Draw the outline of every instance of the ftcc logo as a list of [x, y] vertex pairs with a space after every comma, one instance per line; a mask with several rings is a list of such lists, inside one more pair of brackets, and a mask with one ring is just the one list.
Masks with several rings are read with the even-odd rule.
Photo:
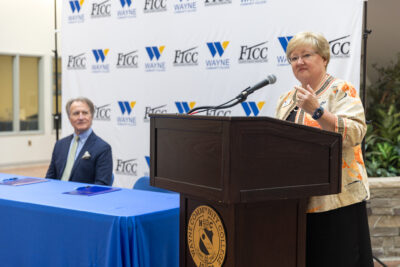
[[175, 4], [174, 5], [174, 13], [183, 13], [196, 12], [197, 8], [197, 4], [196, 0], [179, 0], [179, 3]]
[[135, 161], [138, 159], [129, 159], [127, 160], [117, 159], [117, 162], [115, 172], [117, 174], [133, 176], [136, 176], [137, 174], [137, 169], [138, 163]]
[[117, 16], [119, 19], [132, 18], [136, 18], [136, 8], [134, 8], [132, 4], [132, 0], [120, 0], [120, 1], [122, 8], [117, 11]]
[[[230, 66], [230, 62], [229, 58], [223, 58], [223, 55], [226, 50], [227, 46], [229, 45], [229, 41], [228, 41], [221, 42], [208, 42], [207, 45], [213, 59], [206, 60], [206, 69], [228, 69]], [[216, 54], [217, 56], [218, 54], [219, 58], [215, 59]]]
[[196, 51], [197, 47], [193, 47], [185, 50], [175, 50], [175, 59], [173, 63], [174, 66], [197, 66], [198, 64], [198, 52]]
[[230, 4], [232, 3], [232, 0], [205, 0], [205, 6], [213, 6], [217, 5]]
[[108, 73], [110, 69], [109, 68], [109, 64], [106, 64], [104, 63], [106, 59], [108, 52], [109, 54], [109, 49], [93, 49], [92, 52], [96, 62], [92, 66], [92, 72], [95, 73]]
[[264, 63], [268, 62], [268, 46], [266, 45], [267, 41], [251, 46], [245, 45], [241, 46], [240, 56], [238, 62], [241, 63]]
[[150, 61], [154, 61], [152, 60], [155, 59], [154, 62], [145, 63], [145, 71], [149, 72], [156, 71], [164, 71], [166, 70], [165, 63], [164, 61], [159, 61], [163, 52], [165, 48], [165, 46], [159, 46], [161, 47], [153, 46], [148, 46], [150, 47], [146, 47], [146, 50]]
[[345, 58], [350, 57], [350, 48], [351, 44], [349, 39], [350, 35], [345, 36], [335, 39], [330, 41], [329, 42], [331, 49], [331, 54], [332, 58]]
[[130, 101], [132, 102], [126, 101], [118, 101], [118, 103], [122, 116], [118, 116], [117, 119], [117, 124], [121, 126], [136, 126], [136, 117], [131, 114], [133, 110], [135, 105], [136, 105], [136, 101]]
[[167, 7], [166, 2], [168, 0], [145, 0], [144, 13], [162, 12], [167, 11]]
[[67, 69], [70, 70], [82, 70], [86, 69], [86, 60], [85, 53], [81, 53], [77, 55], [69, 55], [68, 58]]
[[92, 8], [91, 17], [94, 18], [99, 18], [110, 17], [111, 15], [111, 5], [110, 1], [112, 0], [104, 0], [106, 1], [99, 2], [95, 2], [92, 4]]
[[250, 116], [253, 112], [254, 116], [258, 116], [263, 107], [265, 103], [265, 101], [261, 101], [257, 103], [253, 101], [245, 101], [247, 102], [242, 102], [241, 104], [245, 112], [246, 116]]
[[286, 51], [288, 43], [293, 37], [294, 36], [286, 36], [282, 37], [278, 37], [278, 39], [285, 54], [282, 56], [277, 56], [278, 67], [279, 66], [284, 66], [289, 65], [289, 64], [286, 57]]
[[229, 110], [224, 110], [226, 109], [220, 110], [215, 110], [209, 109], [211, 110], [207, 110], [206, 113], [207, 116], [229, 116], [231, 115], [231, 111]]
[[138, 53], [137, 55], [138, 50], [135, 50], [130, 52], [124, 53], [118, 53], [118, 57], [117, 61], [116, 68], [138, 68]]
[[84, 14], [80, 14], [81, 9], [84, 2], [84, 0], [76, 1], [78, 0], [70, 0], [69, 2], [72, 13], [72, 15], [68, 16], [68, 23], [83, 23], [84, 21]]
[[95, 105], [94, 107], [94, 111], [93, 120], [100, 121], [110, 121], [111, 119], [111, 110], [110, 105], [112, 104], [108, 104], [100, 106]]
[[145, 113], [143, 121], [146, 122], [150, 122], [149, 114], [166, 114], [167, 112], [166, 105], [163, 105], [154, 107], [146, 106], [145, 109]]
[[179, 114], [184, 114], [188, 113], [191, 109], [193, 109], [196, 103], [197, 102], [175, 102], [175, 104], [178, 110]]
[[94, 108], [95, 109], [94, 112], [93, 120], [102, 121], [110, 121], [111, 119], [111, 111], [110, 104], [104, 104], [106, 105], [99, 106], [95, 105]]

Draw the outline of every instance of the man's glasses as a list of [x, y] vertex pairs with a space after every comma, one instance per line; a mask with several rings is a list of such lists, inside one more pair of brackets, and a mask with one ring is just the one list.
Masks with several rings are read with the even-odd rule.
[[293, 64], [298, 62], [301, 58], [302, 61], [306, 61], [310, 60], [310, 58], [314, 55], [318, 53], [315, 52], [310, 52], [303, 55], [299, 56], [297, 56], [289, 57], [288, 59], [289, 63]]

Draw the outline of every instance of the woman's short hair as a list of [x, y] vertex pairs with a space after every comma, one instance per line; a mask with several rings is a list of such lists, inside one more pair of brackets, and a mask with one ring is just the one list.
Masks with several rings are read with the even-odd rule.
[[91, 115], [93, 116], [94, 114], [94, 106], [93, 102], [89, 99], [85, 97], [78, 97], [69, 100], [66, 105], [66, 111], [68, 115], [69, 118], [70, 114], [70, 108], [73, 102], [82, 102], [87, 104], [90, 110]]
[[328, 65], [330, 58], [330, 47], [328, 42], [324, 36], [322, 34], [314, 32], [301, 32], [297, 34], [289, 41], [286, 51], [286, 55], [288, 59], [289, 58], [291, 54], [297, 47], [305, 45], [309, 45], [312, 46], [316, 53], [318, 54], [327, 61], [326, 67]]

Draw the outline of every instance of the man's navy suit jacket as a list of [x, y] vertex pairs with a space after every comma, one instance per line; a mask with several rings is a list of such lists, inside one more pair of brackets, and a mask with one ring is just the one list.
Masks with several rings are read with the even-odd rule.
[[[111, 146], [99, 137], [93, 132], [92, 132], [86, 141], [75, 161], [72, 169], [69, 181], [105, 185], [111, 185], [112, 181], [112, 155]], [[56, 142], [53, 152], [50, 165], [45, 178], [61, 179], [66, 163], [71, 142], [73, 135], [70, 135]], [[86, 151], [91, 156], [89, 157], [82, 158]]]

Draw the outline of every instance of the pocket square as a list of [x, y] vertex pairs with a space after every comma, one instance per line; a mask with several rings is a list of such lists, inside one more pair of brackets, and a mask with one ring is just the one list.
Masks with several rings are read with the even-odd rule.
[[87, 151], [85, 151], [84, 156], [83, 154], [82, 159], [89, 159], [91, 156], [89, 152]]

